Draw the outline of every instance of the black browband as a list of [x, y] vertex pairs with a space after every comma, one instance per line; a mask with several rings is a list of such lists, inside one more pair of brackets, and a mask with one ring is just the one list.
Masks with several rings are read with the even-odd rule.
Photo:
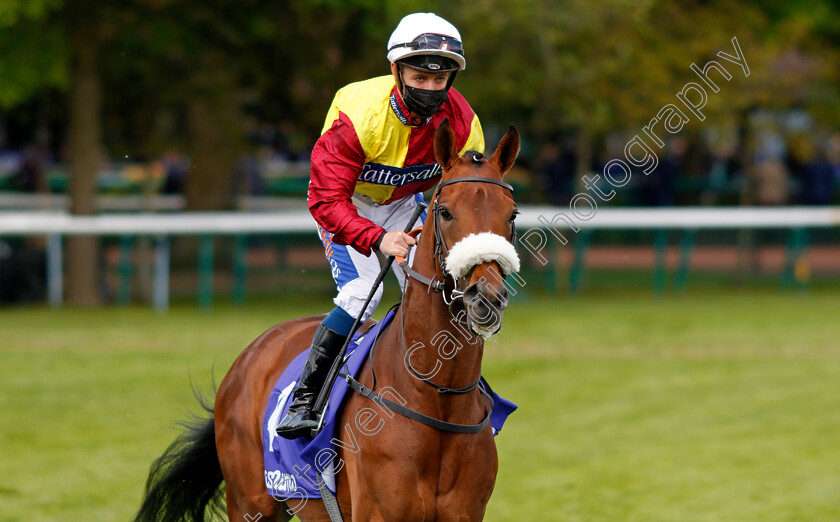
[[484, 177], [472, 176], [474, 177], [466, 177], [454, 178], [440, 181], [438, 185], [438, 193], [444, 187], [451, 184], [462, 182], [483, 182], [496, 184], [512, 192], [514, 191], [512, 186], [502, 181]]

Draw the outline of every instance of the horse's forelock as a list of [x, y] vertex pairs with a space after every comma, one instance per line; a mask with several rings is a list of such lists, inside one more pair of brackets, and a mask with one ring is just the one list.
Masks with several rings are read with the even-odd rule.
[[464, 157], [466, 158], [478, 166], [486, 161], [483, 154], [477, 151], [473, 150], [465, 151]]
[[[480, 170], [479, 176], [495, 179], [500, 181], [503, 180], [503, 174], [493, 167], [492, 163], [488, 162], [488, 158], [478, 151], [472, 150], [467, 150], [460, 158], [449, 170], [445, 170], [442, 174], [441, 180], [445, 181], [462, 177], [476, 176], [475, 170]], [[465, 168], [470, 170], [462, 172]]]

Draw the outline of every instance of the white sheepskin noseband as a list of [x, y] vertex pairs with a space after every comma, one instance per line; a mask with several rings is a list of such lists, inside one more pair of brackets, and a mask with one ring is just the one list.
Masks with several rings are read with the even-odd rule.
[[456, 243], [450, 250], [445, 262], [447, 272], [457, 278], [463, 277], [474, 267], [484, 262], [497, 261], [504, 275], [520, 271], [519, 257], [513, 245], [502, 236], [488, 232], [483, 232], [478, 234], [471, 234]]

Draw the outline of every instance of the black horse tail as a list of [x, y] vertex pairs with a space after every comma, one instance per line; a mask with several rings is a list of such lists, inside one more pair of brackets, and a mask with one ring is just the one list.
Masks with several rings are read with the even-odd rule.
[[208, 418], [197, 418], [191, 421], [181, 423], [186, 429], [152, 465], [146, 485], [144, 500], [135, 518], [135, 522], [203, 522], [207, 514], [223, 515], [223, 475], [216, 450], [213, 408], [196, 392], [196, 396], [205, 411], [210, 414]]

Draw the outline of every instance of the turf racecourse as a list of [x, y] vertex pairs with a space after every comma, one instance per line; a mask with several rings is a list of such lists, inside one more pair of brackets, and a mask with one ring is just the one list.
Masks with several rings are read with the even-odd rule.
[[[487, 345], [484, 372], [497, 391], [522, 406], [497, 439], [501, 470], [486, 518], [491, 521], [840, 521], [840, 341], [837, 328], [840, 290], [816, 290], [801, 295], [764, 289], [746, 292], [711, 290], [654, 300], [647, 292], [517, 300], [507, 312], [503, 332]], [[148, 467], [177, 433], [176, 421], [195, 408], [189, 379], [208, 391], [213, 372], [218, 382], [240, 350], [264, 329], [279, 320], [322, 311], [330, 303], [323, 297], [257, 302], [242, 308], [219, 306], [207, 313], [184, 305], [163, 316], [142, 308], [88, 310], [0, 309], [0, 521], [64, 521], [127, 521], [138, 505]]]

